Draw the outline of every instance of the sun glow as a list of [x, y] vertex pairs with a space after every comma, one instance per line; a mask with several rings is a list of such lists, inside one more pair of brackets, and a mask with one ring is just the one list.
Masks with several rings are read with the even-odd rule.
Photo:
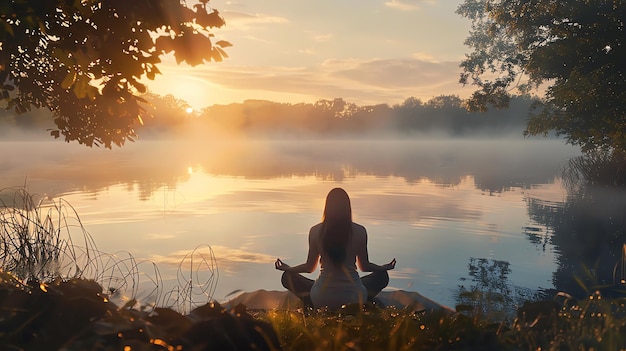
[[186, 113], [190, 114], [194, 112], [194, 109], [191, 107], [187, 107], [186, 109]]

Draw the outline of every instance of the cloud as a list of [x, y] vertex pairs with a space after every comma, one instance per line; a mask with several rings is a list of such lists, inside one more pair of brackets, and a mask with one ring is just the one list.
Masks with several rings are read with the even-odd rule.
[[317, 34], [313, 36], [314, 41], [319, 42], [327, 42], [331, 40], [334, 36], [333, 34], [328, 33], [326, 34]]
[[433, 56], [429, 54], [425, 53], [414, 53], [410, 56], [414, 59], [420, 61], [435, 63], [440, 63], [440, 61], [438, 60]]
[[153, 233], [149, 233], [145, 235], [146, 239], [155, 240], [172, 239], [176, 237], [172, 234], [165, 234]]
[[385, 6], [399, 10], [404, 11], [410, 11], [419, 10], [421, 4], [431, 4], [429, 5], [435, 4], [438, 0], [392, 0], [385, 2]]
[[431, 84], [436, 81], [441, 81], [450, 77], [447, 74], [450, 68], [457, 69], [458, 64], [449, 62], [447, 63], [439, 63], [414, 59], [370, 59], [372, 60], [352, 61], [351, 66], [344, 61], [328, 60], [324, 65], [331, 70], [333, 75], [337, 77], [342, 77], [358, 83], [381, 88], [391, 86], [398, 88], [405, 87], [415, 87], [420, 85]]
[[405, 2], [407, 1], [395, 0], [390, 0], [392, 1], [385, 2], [385, 6], [404, 11], [410, 11], [418, 9], [418, 7], [416, 4]]
[[[403, 11], [415, 11], [421, 9], [421, 4], [435, 5], [439, 0], [392, 0], [385, 2], [385, 6], [398, 10]], [[450, 1], [446, 0], [444, 1]]]
[[246, 35], [242, 37], [245, 38], [251, 41], [260, 43], [268, 45], [272, 45], [273, 43], [272, 41], [265, 38], [254, 35]]
[[[464, 87], [458, 83], [459, 62], [449, 61], [438, 62], [422, 54], [418, 54], [411, 58], [395, 59], [329, 59], [318, 65], [293, 67], [277, 66], [260, 66], [208, 65], [192, 69], [174, 66], [163, 69], [164, 73], [162, 77], [173, 77], [180, 79], [187, 75], [200, 79], [226, 90], [237, 92], [242, 96], [238, 101], [246, 99], [265, 99], [281, 102], [310, 102], [324, 99], [340, 97], [361, 105], [385, 103], [393, 104], [401, 102], [411, 96], [427, 100], [435, 96], [444, 94], [469, 95], [470, 87]], [[231, 100], [214, 103], [226, 103], [235, 102]], [[164, 89], [157, 89], [156, 92], [162, 94]]]
[[289, 20], [283, 17], [263, 14], [252, 14], [241, 12], [229, 11], [225, 11], [222, 15], [226, 22], [227, 23], [226, 30], [237, 29], [250, 29], [255, 26], [262, 24], [282, 24], [289, 23]]

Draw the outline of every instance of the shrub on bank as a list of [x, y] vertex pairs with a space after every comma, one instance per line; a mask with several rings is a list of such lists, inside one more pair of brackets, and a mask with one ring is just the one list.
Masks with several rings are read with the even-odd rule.
[[150, 312], [134, 309], [135, 301], [131, 301], [125, 306], [119, 307], [109, 301], [99, 285], [93, 281], [81, 279], [59, 280], [48, 283], [23, 283], [8, 273], [0, 271], [0, 349], [5, 350], [205, 350], [275, 350], [280, 348], [277, 335], [269, 323], [255, 319], [241, 306], [229, 311], [214, 302], [197, 308], [185, 316], [169, 308], [156, 308]]
[[544, 301], [528, 302], [518, 310], [517, 318], [510, 323], [493, 323], [462, 313], [447, 313], [443, 311], [418, 312], [373, 306], [348, 306], [338, 312], [286, 310], [248, 311], [242, 304], [229, 311], [215, 302], [201, 306], [184, 315], [169, 308], [137, 309], [134, 299], [121, 308], [110, 301], [96, 282], [83, 279], [58, 280], [47, 283], [32, 282], [24, 283], [7, 272], [0, 272], [0, 349], [31, 350], [256, 350], [559, 350], [626, 350], [626, 298], [606, 299], [596, 292], [585, 300]]
[[518, 309], [516, 318], [511, 322], [494, 323], [474, 315], [461, 313], [451, 314], [436, 311], [417, 313], [389, 308], [382, 309], [378, 308], [349, 306], [338, 313], [312, 313], [306, 316], [300, 311], [265, 311], [256, 313], [255, 318], [271, 323], [277, 333], [284, 350], [467, 350], [533, 351], [538, 350], [604, 350], [609, 351], [626, 350], [626, 298], [605, 299], [598, 293], [594, 293], [589, 299], [578, 301], [568, 298], [558, 302], [555, 300], [528, 302]]

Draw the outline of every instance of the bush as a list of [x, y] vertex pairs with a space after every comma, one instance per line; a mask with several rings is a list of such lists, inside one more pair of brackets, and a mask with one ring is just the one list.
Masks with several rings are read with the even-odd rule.
[[110, 302], [97, 282], [81, 279], [59, 280], [49, 283], [35, 283], [23, 284], [9, 273], [0, 272], [0, 349], [9, 350], [165, 350], [275, 350], [280, 348], [277, 335], [268, 323], [255, 319], [245, 311], [245, 307], [239, 306], [229, 311], [216, 303], [206, 304], [184, 315], [168, 308], [157, 308], [149, 312], [133, 309], [134, 300], [121, 308]]

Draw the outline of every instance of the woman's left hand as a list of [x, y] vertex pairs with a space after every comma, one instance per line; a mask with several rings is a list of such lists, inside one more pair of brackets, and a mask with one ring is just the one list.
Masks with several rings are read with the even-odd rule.
[[279, 259], [278, 258], [275, 262], [275, 268], [278, 270], [285, 271], [289, 269], [290, 267], [290, 266], [283, 262]]
[[396, 259], [394, 258], [390, 263], [383, 265], [383, 269], [386, 270], [391, 270], [395, 268], [396, 263]]

